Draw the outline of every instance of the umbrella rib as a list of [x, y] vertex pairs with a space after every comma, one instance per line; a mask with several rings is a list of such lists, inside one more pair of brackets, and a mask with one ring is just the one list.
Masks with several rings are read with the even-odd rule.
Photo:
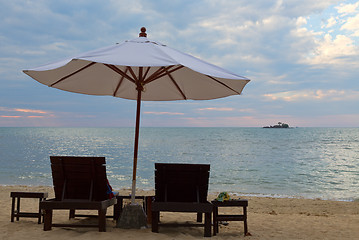
[[143, 78], [143, 67], [139, 67], [139, 76], [138, 77], [141, 82]]
[[[155, 80], [164, 76], [168, 74], [172, 74], [171, 73], [180, 69], [184, 67], [185, 66], [181, 65], [176, 68], [169, 71], [167, 71], [167, 68], [166, 70], [165, 68], [166, 74], [162, 73], [162, 74], [156, 77], [157, 78], [153, 80]], [[171, 67], [173, 67], [172, 65]]]
[[133, 78], [135, 81], [135, 83], [138, 83], [139, 81], [132, 68], [128, 66], [127, 68], [131, 74]]
[[176, 87], [177, 89], [181, 94], [185, 101], [186, 99], [187, 101], [187, 98], [177, 83], [172, 76], [168, 71], [166, 71], [169, 77], [173, 83]]
[[162, 70], [161, 72], [157, 71], [149, 77], [150, 78], [146, 80], [146, 84], [153, 81], [158, 79], [166, 75], [171, 74], [171, 73], [180, 69], [184, 67], [185, 66], [181, 65], [176, 68], [169, 71], [168, 71], [169, 69], [174, 67], [176, 65], [172, 65], [165, 68], [160, 69]]
[[238, 94], [239, 96], [240, 94], [241, 93], [237, 91], [232, 88], [224, 83], [218, 80], [211, 76], [207, 75], [206, 76], [218, 83], [229, 89], [234, 92]]
[[[121, 78], [113, 94], [114, 98], [116, 96], [117, 92], [121, 85], [125, 77], [122, 75], [121, 74]], [[127, 68], [124, 73], [125, 74], [127, 74]]]
[[91, 66], [95, 64], [97, 62], [92, 62], [74, 72], [70, 74], [51, 84], [48, 86], [52, 87], [60, 82], [61, 82], [66, 79], [82, 71]]
[[146, 84], [154, 80], [154, 78], [155, 80], [157, 76], [165, 71], [165, 69], [164, 71], [165, 67], [161, 67], [158, 69], [153, 73], [151, 74], [153, 75], [149, 76], [149, 78], [144, 81], [145, 83]]
[[144, 78], [145, 80], [148, 73], [151, 68], [152, 67], [147, 67], [145, 74], [144, 74], [142, 79], [144, 80]]
[[113, 65], [107, 64], [103, 64], [112, 70], [119, 74], [130, 81], [134, 83], [136, 83], [134, 79], [133, 79], [124, 72], [115, 66]]

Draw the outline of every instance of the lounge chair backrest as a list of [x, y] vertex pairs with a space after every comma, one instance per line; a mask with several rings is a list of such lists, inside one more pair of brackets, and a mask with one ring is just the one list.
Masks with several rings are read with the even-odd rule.
[[101, 201], [107, 199], [107, 181], [105, 161], [105, 157], [82, 157], [60, 156], [50, 156], [55, 196], [55, 200], [77, 199], [93, 201]]
[[208, 187], [210, 165], [206, 164], [183, 164], [161, 163], [155, 163], [155, 197], [156, 201], [165, 202], [198, 202], [203, 203], [207, 201]]

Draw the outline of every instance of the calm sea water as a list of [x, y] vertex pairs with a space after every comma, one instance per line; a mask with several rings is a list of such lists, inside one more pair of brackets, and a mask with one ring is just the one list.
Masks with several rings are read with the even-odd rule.
[[[304, 128], [282, 129], [242, 128], [141, 128], [138, 164], [137, 188], [154, 189], [154, 162], [207, 163], [211, 164], [210, 191], [226, 191], [248, 195], [318, 198], [341, 200], [359, 200], [359, 128]], [[108, 177], [114, 188], [130, 188], [132, 172], [134, 131], [132, 128], [0, 128], [0, 185], [52, 185], [52, 179], [49, 159], [49, 155], [63, 155], [106, 156]]]

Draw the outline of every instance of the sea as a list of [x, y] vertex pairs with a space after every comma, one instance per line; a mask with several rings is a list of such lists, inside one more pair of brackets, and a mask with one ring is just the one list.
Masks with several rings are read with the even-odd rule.
[[[254, 128], [159, 128], [141, 127], [140, 134], [137, 173], [137, 188], [148, 190], [154, 189], [154, 163], [201, 163], [210, 164], [209, 192], [227, 191], [234, 196], [257, 196], [319, 199], [343, 201], [359, 201], [359, 128], [302, 128], [276, 129]], [[1, 127], [0, 132], [0, 185], [13, 185], [52, 186], [52, 179], [49, 156], [106, 156], [107, 175], [112, 186], [116, 189], [130, 188], [132, 181], [134, 134], [134, 128], [31, 128]]]

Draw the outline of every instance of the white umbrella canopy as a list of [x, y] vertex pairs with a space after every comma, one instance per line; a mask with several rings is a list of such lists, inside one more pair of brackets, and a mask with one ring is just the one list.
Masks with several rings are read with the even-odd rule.
[[135, 137], [134, 164], [132, 186], [132, 201], [134, 203], [136, 180], [137, 157], [141, 101], [159, 101], [182, 100], [206, 100], [220, 98], [232, 95], [239, 95], [250, 80], [238, 75], [162, 44], [148, 39], [145, 28], [142, 28], [138, 38], [118, 44], [84, 53], [59, 61], [24, 71], [23, 72], [39, 82], [48, 86], [71, 92], [93, 95], [107, 95], [129, 99], [137, 100], [136, 131]]

